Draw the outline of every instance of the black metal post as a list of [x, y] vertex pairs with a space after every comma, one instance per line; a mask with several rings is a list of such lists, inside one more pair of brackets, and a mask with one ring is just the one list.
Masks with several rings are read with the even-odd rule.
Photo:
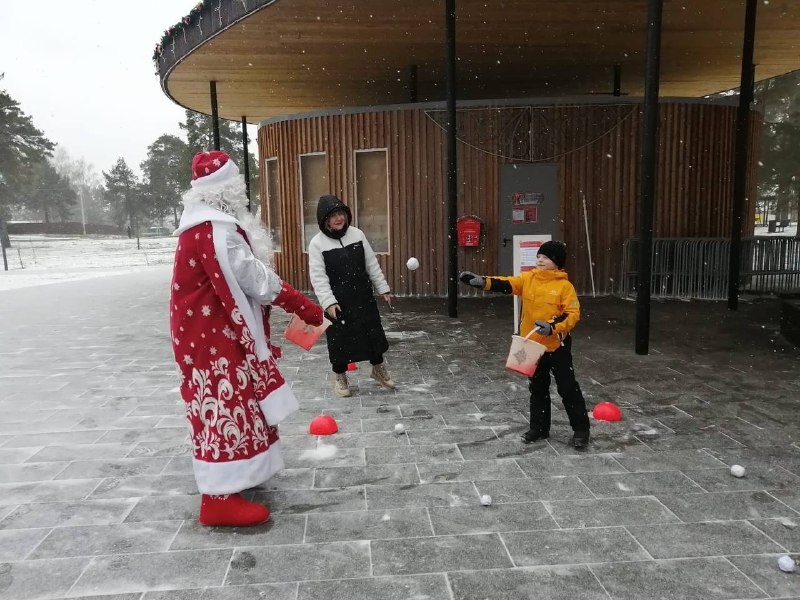
[[648, 0], [646, 62], [644, 109], [644, 122], [641, 163], [639, 257], [636, 309], [636, 330], [635, 350], [637, 354], [648, 355], [650, 324], [652, 246], [657, 156], [657, 140], [659, 111], [658, 107], [663, 0]]
[[448, 315], [453, 318], [457, 318], [458, 271], [456, 222], [457, 218], [457, 194], [456, 117], [456, 5], [455, 0], [446, 0], [446, 67], [447, 147], [447, 198], [448, 262]]
[[740, 282], [742, 228], [744, 219], [744, 208], [747, 189], [748, 153], [750, 142], [750, 128], [749, 123], [750, 107], [753, 100], [754, 74], [753, 56], [757, 10], [757, 0], [747, 0], [744, 28], [739, 103], [737, 107], [732, 207], [731, 236], [729, 263], [728, 309], [738, 310], [738, 297]]
[[410, 67], [410, 79], [409, 83], [410, 91], [409, 89], [410, 102], [415, 103], [418, 101], [418, 65], [413, 63]]
[[4, 218], [0, 215], [0, 248], [2, 252], [3, 262], [5, 271], [9, 271], [6, 249], [6, 245], [8, 240], [6, 222]]
[[248, 144], [249, 140], [247, 132], [247, 127], [246, 116], [242, 116], [241, 122], [242, 130], [243, 153], [245, 188], [246, 195], [248, 199], [248, 212], [252, 212], [251, 208], [250, 193], [250, 180], [249, 157], [249, 148]]
[[621, 96], [621, 65], [615, 64], [613, 67], [613, 96]]
[[132, 191], [128, 182], [126, 180], [125, 186], [126, 188], [125, 197], [129, 220], [129, 226], [135, 231], [137, 242], [137, 250], [141, 250], [140, 241], [140, 236], [138, 219], [136, 215], [138, 208], [133, 206], [133, 202], [131, 200], [131, 195]]
[[217, 96], [216, 81], [211, 81], [210, 84], [211, 112], [212, 122], [213, 144], [214, 148], [212, 149], [219, 151], [220, 149], [220, 139], [219, 124], [218, 107]]

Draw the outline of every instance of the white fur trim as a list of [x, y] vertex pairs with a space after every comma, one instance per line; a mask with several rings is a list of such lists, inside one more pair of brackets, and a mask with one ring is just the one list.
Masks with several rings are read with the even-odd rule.
[[218, 495], [237, 493], [264, 483], [284, 467], [281, 443], [279, 439], [265, 451], [247, 459], [213, 463], [199, 460], [193, 457], [193, 467], [198, 489], [201, 494]]
[[[254, 339], [257, 358], [262, 361], [267, 360], [274, 360], [267, 345], [260, 310], [260, 305], [251, 302], [239, 285], [230, 266], [227, 247], [227, 232], [236, 225], [216, 221], [212, 223], [214, 247], [218, 263], [236, 304], [244, 319], [245, 323]], [[257, 306], [257, 314], [253, 304]]]
[[252, 251], [255, 256], [269, 267], [274, 269], [274, 253], [272, 235], [264, 226], [261, 222], [259, 218], [251, 213], [244, 206], [244, 210], [237, 211], [236, 215], [242, 227], [247, 234]]
[[204, 191], [223, 186], [228, 182], [235, 179], [239, 176], [239, 171], [238, 166], [230, 159], [216, 171], [210, 174], [191, 181], [191, 185], [192, 189]]
[[240, 226], [247, 234], [250, 245], [255, 256], [272, 269], [274, 262], [273, 238], [260, 221], [247, 208], [247, 200], [243, 178], [237, 175], [236, 177], [226, 180], [225, 184], [212, 189], [200, 188], [193, 188], [185, 192], [182, 198], [184, 208], [178, 229], [172, 235], [178, 235], [190, 227], [206, 221], [233, 222]]
[[185, 206], [179, 222], [179, 227], [172, 234], [178, 236], [186, 230], [197, 225], [207, 221], [212, 222], [219, 221], [217, 222], [238, 223], [235, 217], [231, 216], [202, 203], [195, 203]]
[[258, 402], [269, 426], [276, 426], [299, 409], [299, 404], [290, 386], [286, 383], [272, 392], [264, 399]]

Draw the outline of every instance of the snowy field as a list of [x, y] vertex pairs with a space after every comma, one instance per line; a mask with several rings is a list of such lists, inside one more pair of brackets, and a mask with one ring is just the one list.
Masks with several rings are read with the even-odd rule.
[[141, 238], [139, 250], [135, 239], [115, 236], [90, 236], [23, 235], [11, 237], [12, 248], [7, 249], [8, 271], [3, 270], [0, 264], [0, 291], [67, 281], [77, 280], [129, 273], [149, 268], [156, 265], [172, 264], [177, 240], [173, 237]]
[[797, 222], [795, 222], [790, 226], [785, 228], [783, 232], [769, 233], [767, 231], [767, 226], [756, 226], [755, 228], [754, 235], [760, 237], [766, 237], [785, 236], [794, 237], [797, 232]]
[[[0, 291], [68, 281], [123, 274], [146, 269], [155, 265], [172, 264], [177, 238], [171, 237], [141, 238], [139, 250], [135, 240], [117, 236], [89, 236], [23, 235], [11, 237], [12, 247], [7, 250], [9, 271], [0, 270]], [[781, 233], [767, 234], [766, 227], [756, 227], [755, 236], [795, 236], [798, 224], [794, 224]]]

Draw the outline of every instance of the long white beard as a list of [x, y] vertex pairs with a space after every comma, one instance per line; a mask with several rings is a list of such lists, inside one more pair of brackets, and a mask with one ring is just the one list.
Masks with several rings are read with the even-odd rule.
[[266, 229], [258, 216], [250, 213], [245, 205], [235, 216], [246, 232], [254, 255], [272, 269], [274, 269], [274, 250], [272, 237], [270, 232]]
[[245, 231], [254, 255], [270, 268], [274, 268], [274, 250], [272, 237], [270, 233], [263, 225], [258, 217], [248, 211], [247, 206], [248, 201], [245, 190], [245, 184], [242, 176], [237, 176], [228, 183], [213, 190], [200, 190], [192, 188], [185, 192], [182, 198], [182, 202], [186, 208], [202, 203], [231, 216], [235, 217]]

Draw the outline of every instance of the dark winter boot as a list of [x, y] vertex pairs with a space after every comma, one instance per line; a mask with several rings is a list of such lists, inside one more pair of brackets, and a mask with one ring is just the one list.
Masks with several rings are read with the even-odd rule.
[[590, 435], [589, 431], [580, 432], [576, 431], [572, 436], [571, 443], [574, 448], [578, 450], [585, 450], [589, 444]]
[[235, 494], [216, 496], [202, 494], [199, 522], [204, 525], [211, 526], [222, 526], [243, 527], [256, 525], [266, 522], [270, 516], [270, 511], [266, 506], [245, 500], [240, 494]]
[[546, 431], [538, 429], [529, 429], [522, 437], [523, 443], [528, 444], [533, 443], [537, 441], [542, 440], [549, 438], [549, 431]]

